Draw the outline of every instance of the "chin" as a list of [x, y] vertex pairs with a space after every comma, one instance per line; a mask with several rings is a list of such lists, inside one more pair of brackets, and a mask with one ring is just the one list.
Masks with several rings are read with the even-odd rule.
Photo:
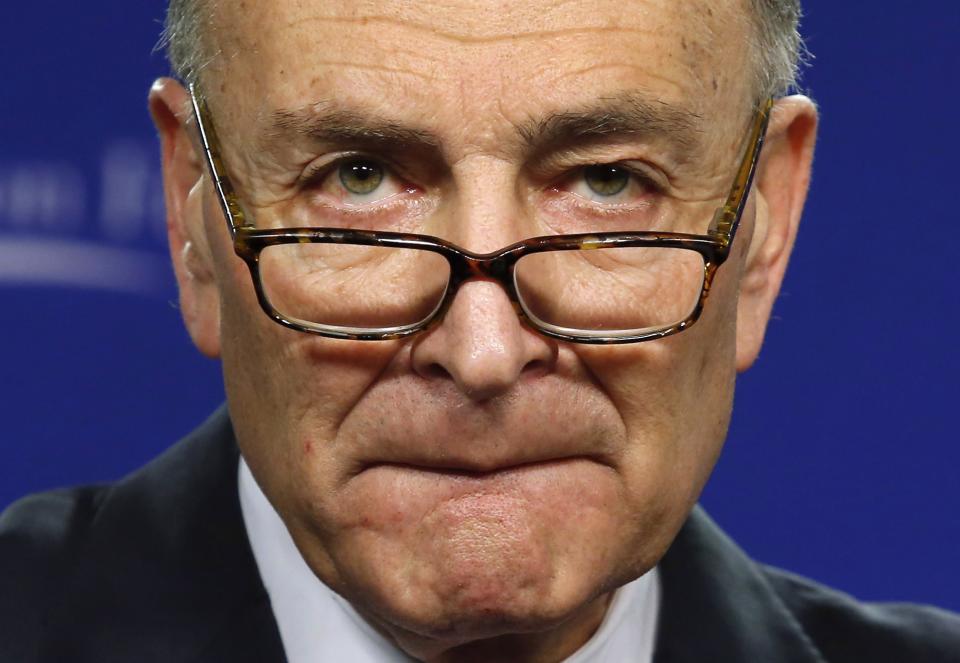
[[344, 548], [333, 553], [339, 582], [329, 583], [369, 617], [389, 630], [399, 629], [430, 640], [457, 643], [509, 634], [543, 631], [559, 625], [612, 586], [612, 570], [618, 566], [602, 546], [598, 550], [596, 528], [547, 527], [526, 509], [502, 502], [494, 509], [490, 500], [479, 497], [427, 519], [407, 537], [398, 538], [372, 530], [354, 531], [350, 537], [338, 537]]
[[540, 571], [530, 576], [515, 568], [489, 566], [467, 578], [457, 572], [437, 574], [431, 586], [408, 585], [389, 595], [380, 592], [374, 601], [368, 596], [356, 605], [366, 605], [375, 612], [370, 616], [392, 631], [401, 630], [419, 637], [452, 645], [510, 634], [531, 633], [549, 630], [564, 622], [597, 596], [597, 583], [582, 583], [578, 588], [563, 586], [563, 580]]
[[356, 475], [339, 491], [311, 504], [315, 508], [301, 511], [291, 532], [315, 574], [373, 621], [392, 633], [407, 633], [431, 642], [462, 643], [504, 635], [546, 631], [570, 619], [596, 598], [645, 571], [642, 542], [650, 531], [636, 523], [648, 521], [630, 510], [621, 478], [611, 467], [584, 458], [484, 474], [443, 472], [386, 465], [370, 468]]

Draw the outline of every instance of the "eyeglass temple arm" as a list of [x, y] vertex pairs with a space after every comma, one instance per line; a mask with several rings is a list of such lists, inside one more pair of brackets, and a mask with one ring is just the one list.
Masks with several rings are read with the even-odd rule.
[[218, 198], [229, 226], [231, 237], [234, 237], [238, 228], [247, 226], [245, 215], [230, 181], [225, 174], [225, 170], [219, 150], [219, 142], [206, 103], [196, 90], [192, 82], [188, 88], [201, 142], [208, 167], [211, 173]]
[[708, 232], [722, 239], [727, 247], [731, 245], [737, 232], [755, 175], [769, 122], [774, 100], [770, 97], [758, 107], [750, 133], [747, 140], [747, 150], [741, 163], [727, 200], [723, 206], [717, 209]]

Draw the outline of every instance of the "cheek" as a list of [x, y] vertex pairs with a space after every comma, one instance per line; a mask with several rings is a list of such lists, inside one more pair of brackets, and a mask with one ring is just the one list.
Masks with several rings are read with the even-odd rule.
[[735, 286], [722, 282], [720, 274], [700, 321], [688, 330], [666, 339], [619, 348], [585, 347], [578, 352], [622, 417], [627, 440], [621, 465], [635, 512], [672, 521], [678, 527], [699, 494], [715, 463], [725, 438], [731, 412], [735, 377], [734, 364], [735, 342]]
[[335, 471], [342, 471], [340, 459], [331, 449], [341, 423], [399, 350], [397, 343], [368, 343], [328, 339], [285, 328], [271, 320], [258, 305], [250, 272], [241, 260], [231, 255], [217, 267], [221, 297], [221, 346], [225, 388], [239, 445], [257, 480], [280, 511], [296, 510], [296, 504], [330, 489]]
[[371, 347], [358, 350], [356, 359], [342, 348], [331, 348], [332, 344], [351, 343], [314, 338], [282, 327], [272, 322], [258, 308], [251, 313], [235, 315], [225, 320], [231, 326], [223, 345], [224, 379], [232, 416], [241, 448], [257, 479], [271, 497], [290, 493], [290, 499], [302, 500], [330, 491], [346, 465], [341, 449], [335, 443], [341, 424], [388, 362], [395, 348]]
[[686, 332], [660, 340], [612, 348], [585, 346], [576, 350], [622, 418], [629, 448], [647, 448], [648, 452], [661, 453], [669, 449], [680, 450], [679, 442], [686, 438], [696, 426], [698, 413], [711, 410], [715, 406], [716, 380], [714, 375], [721, 358], [714, 355], [714, 342], [705, 334], [697, 334], [709, 326], [709, 320], [703, 319]]

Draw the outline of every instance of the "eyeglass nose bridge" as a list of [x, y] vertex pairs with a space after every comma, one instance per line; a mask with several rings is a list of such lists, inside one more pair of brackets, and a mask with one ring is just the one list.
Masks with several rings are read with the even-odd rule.
[[488, 254], [476, 254], [448, 245], [443, 253], [450, 267], [450, 274], [444, 299], [427, 325], [431, 327], [442, 321], [452, 304], [462, 285], [470, 281], [480, 280], [494, 282], [500, 285], [506, 294], [514, 311], [524, 324], [532, 325], [521, 304], [514, 279], [514, 268], [518, 260], [525, 254], [526, 250], [523, 246], [514, 245], [507, 247], [500, 251]]

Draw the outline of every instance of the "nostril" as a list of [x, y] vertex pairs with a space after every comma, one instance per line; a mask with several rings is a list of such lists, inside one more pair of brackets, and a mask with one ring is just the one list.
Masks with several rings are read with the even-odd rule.
[[528, 362], [523, 368], [521, 372], [521, 378], [539, 378], [550, 373], [553, 362], [543, 359], [535, 359]]
[[453, 378], [449, 371], [440, 364], [435, 362], [419, 367], [418, 371], [422, 377], [429, 379], [440, 379], [449, 380]]

